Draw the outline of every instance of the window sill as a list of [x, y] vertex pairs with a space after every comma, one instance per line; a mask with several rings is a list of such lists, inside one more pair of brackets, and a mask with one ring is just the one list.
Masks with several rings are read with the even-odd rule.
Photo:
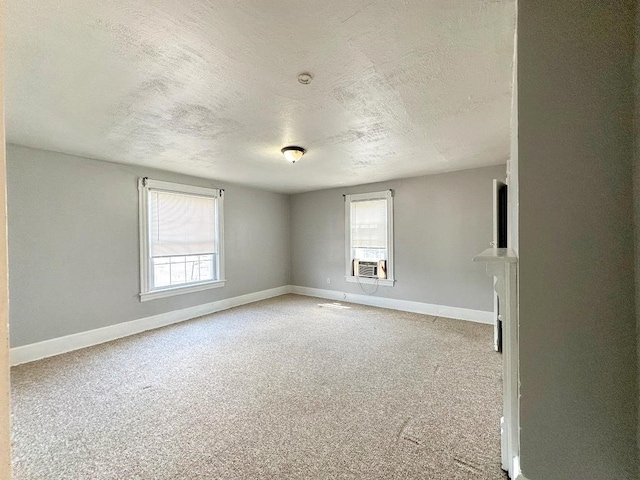
[[140, 293], [140, 300], [141, 302], [183, 294], [196, 292], [210, 289], [223, 287], [227, 280], [220, 280], [216, 281], [186, 286], [181, 286], [159, 290], [155, 290], [147, 292]]
[[394, 286], [395, 280], [393, 279], [377, 279], [365, 277], [345, 276], [345, 278], [348, 283], [352, 283], [369, 284], [383, 286]]

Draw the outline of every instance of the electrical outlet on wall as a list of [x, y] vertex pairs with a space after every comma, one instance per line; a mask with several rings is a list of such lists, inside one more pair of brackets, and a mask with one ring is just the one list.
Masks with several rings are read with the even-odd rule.
[[330, 284], [331, 282], [331, 280], [329, 276], [327, 279], [327, 284]]

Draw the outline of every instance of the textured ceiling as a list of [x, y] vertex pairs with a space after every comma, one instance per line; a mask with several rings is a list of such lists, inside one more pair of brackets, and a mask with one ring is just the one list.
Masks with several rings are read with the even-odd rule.
[[[296, 192], [505, 163], [508, 158], [515, 0], [317, 0], [6, 0], [6, 118], [8, 142], [121, 163], [135, 164], [260, 187], [275, 191]], [[279, 148], [291, 144], [307, 147], [308, 152], [295, 166], [284, 161]], [[314, 75], [311, 85], [301, 85], [295, 77], [306, 70]]]

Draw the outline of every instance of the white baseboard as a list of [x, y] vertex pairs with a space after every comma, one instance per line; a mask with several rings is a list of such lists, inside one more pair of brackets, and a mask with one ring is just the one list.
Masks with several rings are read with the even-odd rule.
[[521, 457], [517, 456], [513, 458], [512, 465], [513, 473], [512, 477], [516, 480], [527, 480], [527, 479], [522, 473], [520, 467], [520, 458]]
[[361, 294], [354, 294], [337, 291], [297, 286], [291, 286], [291, 292], [295, 294], [317, 297], [366, 305], [429, 315], [469, 321], [486, 324], [493, 324], [493, 312], [454, 307], [380, 297]]
[[174, 311], [109, 326], [10, 349], [10, 364], [14, 366], [99, 344], [146, 331], [195, 318], [204, 315], [265, 299], [291, 293], [291, 286], [284, 286], [261, 291]]
[[493, 313], [483, 311], [386, 298], [328, 290], [296, 286], [283, 286], [272, 289], [261, 291], [174, 311], [109, 326], [10, 349], [10, 364], [14, 366], [88, 347], [190, 319], [261, 300], [289, 293], [344, 301], [366, 305], [483, 323], [493, 324]]

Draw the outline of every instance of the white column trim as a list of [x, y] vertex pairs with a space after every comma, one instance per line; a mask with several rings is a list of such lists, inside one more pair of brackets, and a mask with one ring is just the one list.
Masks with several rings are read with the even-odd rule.
[[11, 452], [10, 429], [10, 392], [9, 369], [9, 344], [8, 265], [7, 223], [6, 170], [6, 155], [4, 109], [4, 51], [5, 32], [4, 28], [5, 8], [3, 0], [0, 0], [0, 478], [11, 479]]
[[494, 288], [499, 298], [501, 309], [500, 313], [502, 321], [503, 336], [503, 418], [501, 426], [501, 458], [502, 468], [509, 472], [511, 478], [517, 478], [521, 475], [520, 471], [519, 410], [519, 350], [518, 327], [517, 292], [517, 258], [512, 250], [505, 248], [491, 248], [484, 251], [472, 260], [486, 263], [486, 274], [495, 278]]

